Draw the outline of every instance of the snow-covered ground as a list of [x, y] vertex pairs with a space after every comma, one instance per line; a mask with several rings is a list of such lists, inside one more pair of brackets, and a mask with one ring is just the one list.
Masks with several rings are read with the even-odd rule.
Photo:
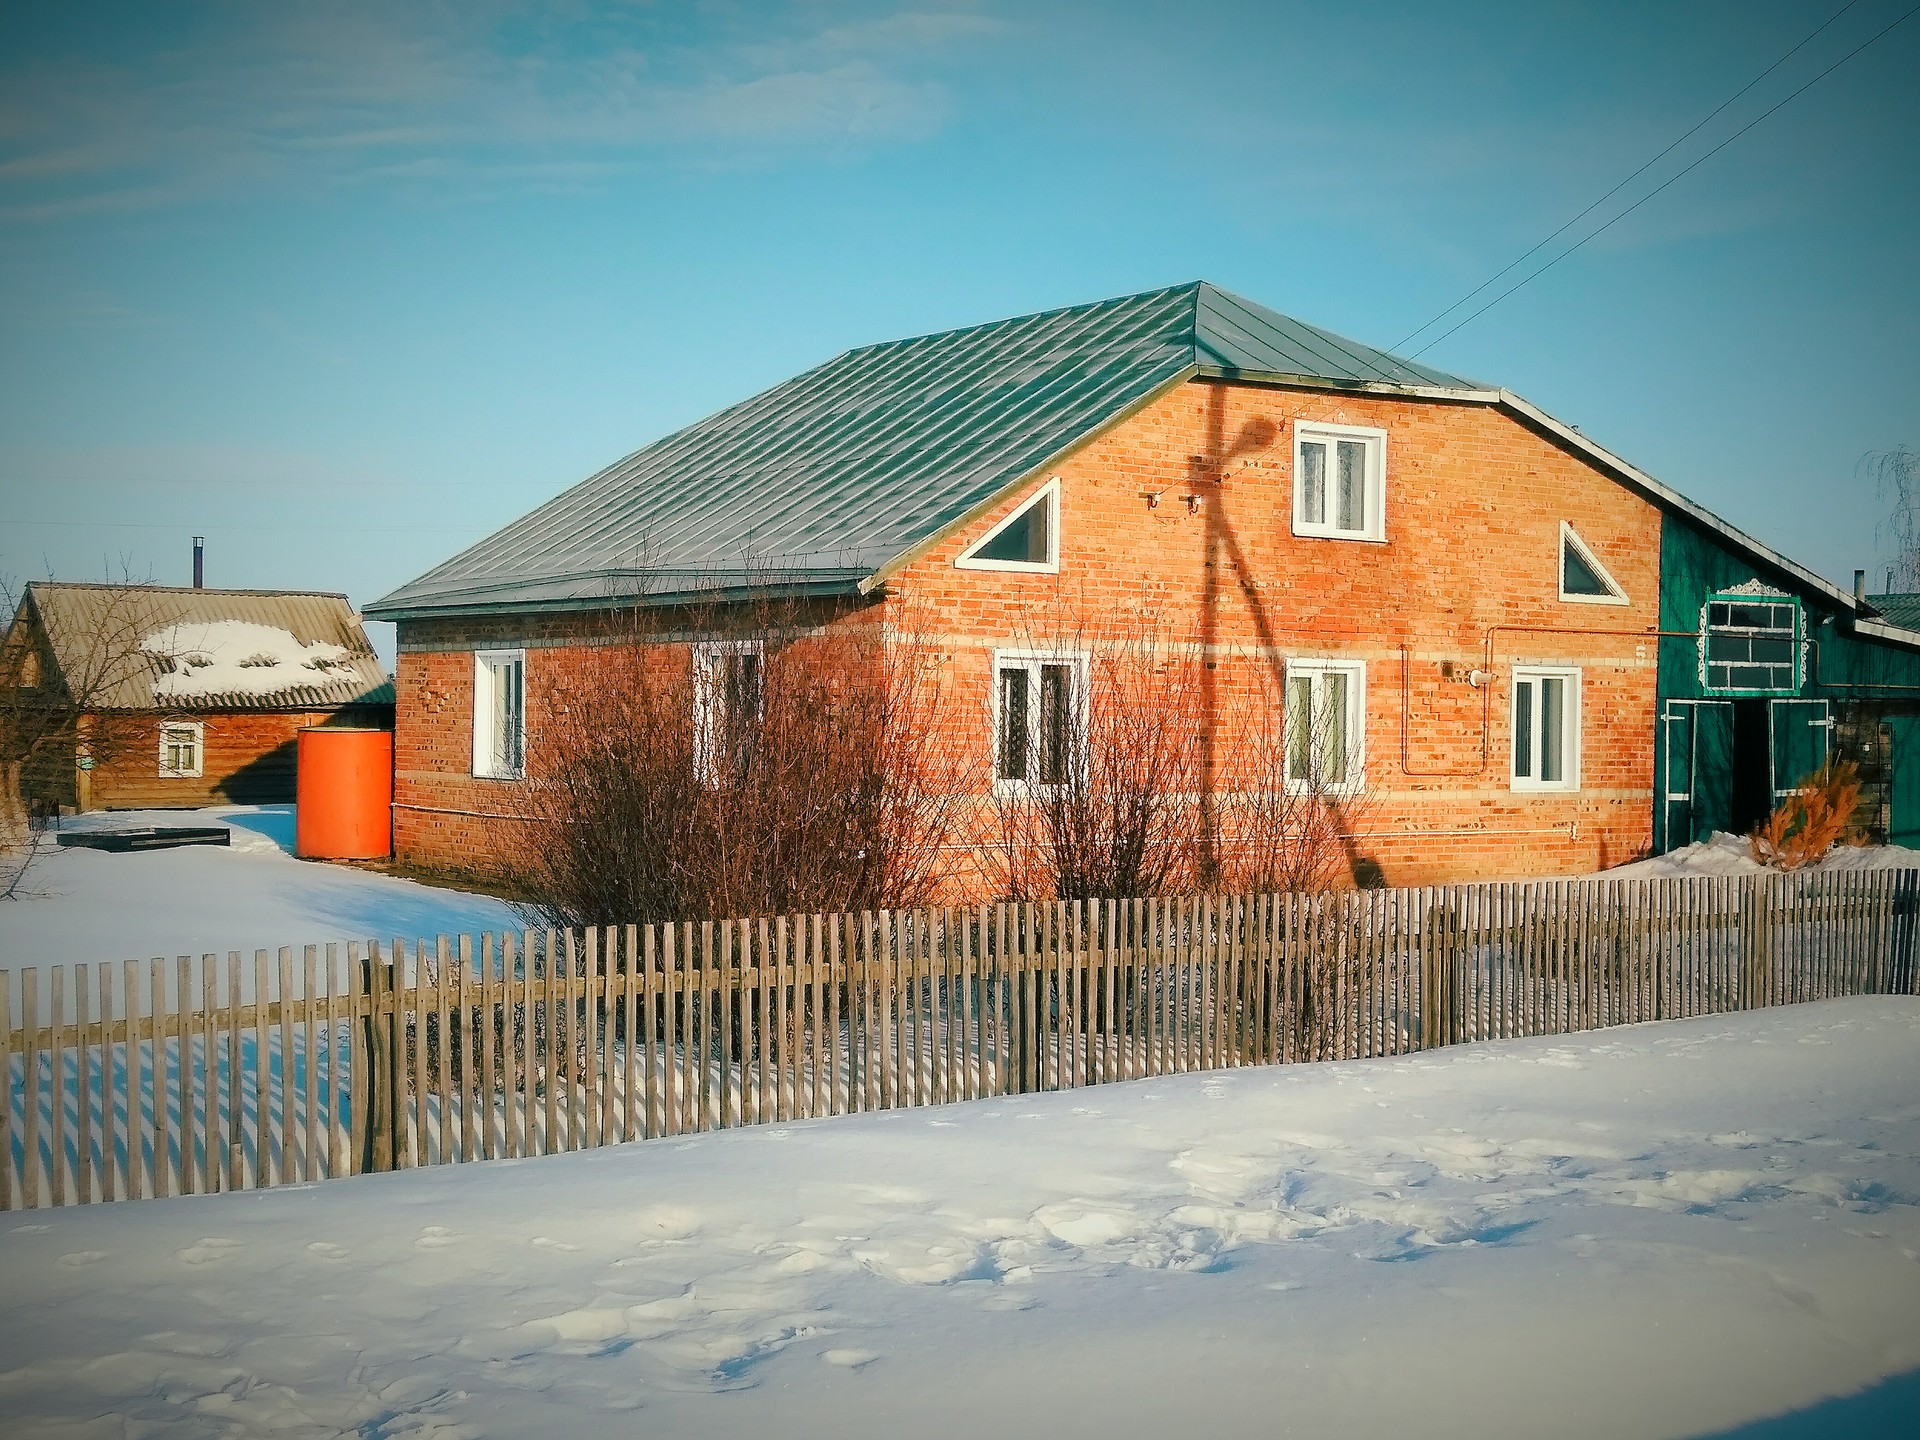
[[231, 847], [191, 847], [119, 854], [57, 846], [49, 834], [26, 877], [24, 898], [0, 903], [0, 969], [101, 962], [375, 938], [414, 937], [510, 928], [516, 923], [508, 906], [492, 898], [430, 886], [350, 867], [294, 859], [292, 805], [172, 811], [95, 813], [68, 819], [66, 830], [224, 824], [232, 833]]
[[1184, 1076], [1073, 1092], [709, 1134], [540, 1160], [447, 1167], [297, 1188], [3, 1217], [0, 1226], [0, 1407], [8, 1435], [887, 1436], [1610, 1436], [1910, 1434], [1920, 1376], [1920, 1000], [1877, 997], [1368, 1061]]
[[[1763, 873], [1766, 868], [1753, 859], [1748, 838], [1717, 831], [1708, 839], [1647, 860], [1622, 865], [1601, 873], [1605, 879], [1658, 879], [1705, 875], [1735, 876]], [[1808, 869], [1826, 872], [1860, 870], [1920, 868], [1920, 850], [1892, 845], [1862, 846], [1839, 845]]]

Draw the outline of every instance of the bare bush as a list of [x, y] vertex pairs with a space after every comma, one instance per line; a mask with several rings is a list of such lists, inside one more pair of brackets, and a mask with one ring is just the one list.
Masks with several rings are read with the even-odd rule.
[[[997, 780], [994, 791], [1000, 890], [1015, 898], [1131, 898], [1206, 889], [1245, 893], [1309, 893], [1382, 883], [1378, 863], [1361, 851], [1358, 839], [1371, 812], [1358, 738], [1364, 729], [1348, 716], [1360, 698], [1337, 668], [1317, 679], [1289, 672], [1265, 656], [1235, 669], [1194, 642], [1163, 638], [1149, 613], [1091, 622], [1059, 605], [1023, 639], [1027, 677], [1001, 669], [992, 698]], [[1024, 706], [1027, 755], [1008, 755], [1023, 729]]]
[[1238, 893], [1321, 893], [1350, 886], [1373, 888], [1382, 883], [1378, 864], [1360, 850], [1358, 839], [1376, 808], [1364, 779], [1364, 755], [1351, 745], [1345, 711], [1352, 696], [1323, 682], [1318, 688], [1294, 675], [1289, 692], [1264, 664], [1232, 712], [1230, 727], [1235, 737], [1226, 791], [1216, 806], [1223, 835], [1221, 869], [1224, 887]]
[[992, 679], [996, 777], [993, 794], [1000, 889], [1013, 898], [1122, 899], [1177, 893], [1200, 885], [1211, 869], [1202, 791], [1203, 661], [1196, 647], [1165, 642], [1144, 621], [1105, 630], [1077, 621], [1028, 636], [1028, 650], [1039, 658], [1026, 670], [1003, 669]]
[[[964, 766], [937, 714], [940, 699], [925, 645], [908, 628], [880, 624], [878, 606], [862, 615], [827, 612], [802, 603], [760, 598], [668, 612], [626, 611], [610, 641], [557, 686], [530, 745], [521, 813], [539, 828], [521, 881], [531, 914], [546, 924], [568, 926], [912, 906], [932, 899], [965, 802]], [[691, 647], [666, 637], [709, 636]]]

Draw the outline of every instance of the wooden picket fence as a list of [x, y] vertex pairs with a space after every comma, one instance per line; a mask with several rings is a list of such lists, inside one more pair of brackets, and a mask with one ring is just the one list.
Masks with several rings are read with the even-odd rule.
[[1469, 1041], [1564, 1032], [1864, 993], [1916, 993], [1915, 936], [1920, 870], [1478, 885], [1335, 894], [1027, 904], [401, 940], [0, 974], [0, 1209], [230, 1190], [449, 1162], [545, 1154], [666, 1135], [1232, 1067], [1391, 1055]]

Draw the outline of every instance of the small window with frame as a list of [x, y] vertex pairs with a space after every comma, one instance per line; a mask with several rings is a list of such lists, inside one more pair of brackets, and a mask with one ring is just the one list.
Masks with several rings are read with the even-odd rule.
[[984, 537], [962, 553], [953, 563], [960, 568], [1042, 573], [1057, 573], [1059, 566], [1060, 481], [1054, 476], [1025, 504], [993, 527]]
[[1363, 662], [1320, 660], [1290, 660], [1286, 667], [1285, 725], [1288, 791], [1297, 794], [1349, 795], [1358, 792], [1364, 784], [1365, 667]]
[[694, 758], [696, 775], [706, 784], [717, 784], [725, 777], [743, 774], [753, 760], [764, 715], [764, 643], [759, 639], [702, 642], [693, 647]]
[[1383, 542], [1386, 454], [1386, 431], [1376, 428], [1297, 422], [1294, 433], [1294, 476], [1293, 531], [1295, 535]]
[[525, 772], [525, 650], [476, 651], [473, 692], [473, 751], [471, 772], [476, 778], [521, 779]]
[[1067, 783], [1084, 760], [1086, 728], [1086, 661], [1082, 655], [997, 651], [994, 661], [994, 784], [1001, 794], [1050, 789]]
[[159, 776], [163, 778], [199, 778], [203, 776], [204, 758], [204, 725], [199, 722], [165, 722], [159, 728]]
[[1572, 667], [1516, 666], [1512, 673], [1512, 748], [1511, 787], [1516, 791], [1567, 792], [1579, 790], [1581, 671]]
[[1559, 599], [1565, 602], [1620, 605], [1629, 603], [1626, 593], [1600, 560], [1569, 523], [1562, 521], [1560, 527]]

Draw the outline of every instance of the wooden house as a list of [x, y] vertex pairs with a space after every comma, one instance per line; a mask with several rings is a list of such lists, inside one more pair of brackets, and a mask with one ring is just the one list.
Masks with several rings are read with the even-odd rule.
[[34, 582], [27, 586], [5, 640], [8, 711], [17, 729], [38, 722], [47, 730], [20, 782], [28, 808], [43, 813], [120, 808], [178, 808], [220, 803], [283, 803], [295, 797], [296, 734], [305, 727], [329, 723], [389, 724], [394, 691], [346, 598], [340, 594]]

